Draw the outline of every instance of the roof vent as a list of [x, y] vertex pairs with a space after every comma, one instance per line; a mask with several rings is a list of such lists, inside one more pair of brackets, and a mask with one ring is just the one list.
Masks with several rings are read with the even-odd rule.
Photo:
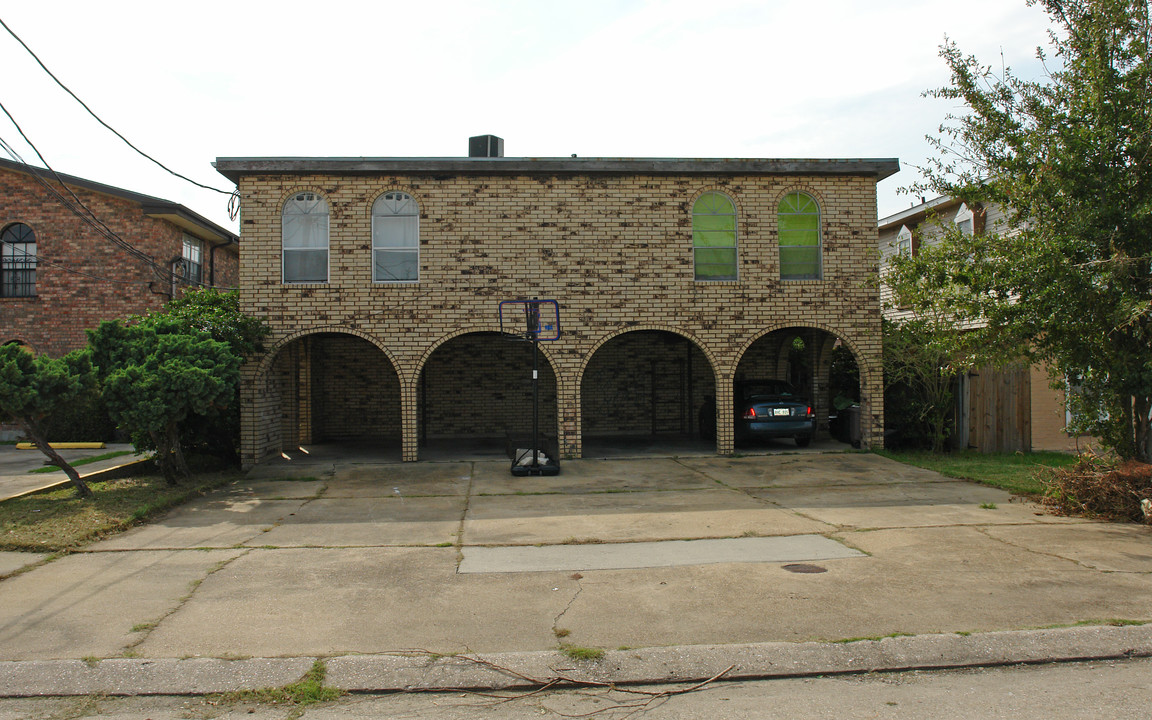
[[481, 157], [496, 158], [504, 156], [504, 139], [493, 135], [482, 135], [469, 138], [469, 157]]

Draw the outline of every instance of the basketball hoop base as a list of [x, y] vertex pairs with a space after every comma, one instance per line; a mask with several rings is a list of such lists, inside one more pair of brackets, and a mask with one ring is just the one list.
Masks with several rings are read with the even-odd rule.
[[518, 477], [535, 476], [555, 476], [559, 474], [560, 470], [560, 465], [550, 463], [533, 466], [529, 465], [513, 465], [511, 468], [511, 474]]

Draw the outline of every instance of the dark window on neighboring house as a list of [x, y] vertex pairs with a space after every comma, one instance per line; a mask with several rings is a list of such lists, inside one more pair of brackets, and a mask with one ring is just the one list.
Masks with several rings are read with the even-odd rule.
[[720, 192], [705, 192], [694, 203], [692, 213], [694, 260], [694, 279], [698, 281], [737, 281], [737, 220], [735, 204], [731, 198]]
[[0, 297], [32, 297], [36, 295], [36, 282], [37, 252], [35, 234], [29, 226], [21, 223], [15, 223], [5, 228], [0, 236]]
[[329, 212], [327, 202], [314, 192], [302, 192], [294, 195], [285, 203], [282, 215], [282, 270], [284, 283], [328, 283], [329, 229]]
[[412, 196], [402, 192], [389, 192], [376, 199], [372, 209], [373, 264], [373, 281], [378, 282], [415, 282], [419, 280], [419, 208]]
[[182, 263], [182, 272], [183, 278], [189, 285], [201, 285], [203, 281], [203, 241], [185, 234], [183, 240]]

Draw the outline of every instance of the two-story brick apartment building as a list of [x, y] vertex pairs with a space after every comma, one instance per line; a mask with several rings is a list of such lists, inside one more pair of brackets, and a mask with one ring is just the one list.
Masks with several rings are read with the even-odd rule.
[[650, 434], [693, 435], [707, 397], [716, 397], [716, 449], [723, 454], [733, 452], [733, 382], [789, 376], [789, 357], [802, 347], [817, 415], [826, 426], [828, 367], [836, 343], [850, 347], [860, 367], [864, 446], [881, 443], [883, 423], [875, 184], [899, 169], [896, 160], [507, 158], [500, 139], [485, 135], [472, 144], [498, 150], [464, 158], [217, 158], [216, 169], [237, 184], [242, 198], [240, 287], [243, 308], [272, 326], [267, 353], [245, 366], [242, 457], [247, 465], [301, 444], [348, 438], [393, 443], [404, 460], [417, 460], [424, 440], [523, 433], [531, 415], [526, 369], [531, 367], [531, 346], [499, 336], [498, 301], [520, 297], [558, 300], [562, 336], [541, 345], [542, 429], [556, 435], [563, 456], [581, 457], [585, 438], [602, 435]]
[[0, 160], [0, 343], [19, 342], [34, 351], [58, 357], [87, 343], [85, 331], [106, 320], [159, 309], [168, 299], [192, 286], [238, 287], [238, 237], [180, 204], [116, 187], [15, 162]]

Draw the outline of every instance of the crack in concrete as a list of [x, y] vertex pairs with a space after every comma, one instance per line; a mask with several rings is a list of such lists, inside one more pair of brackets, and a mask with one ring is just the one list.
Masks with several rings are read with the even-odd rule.
[[152, 633], [162, 622], [184, 607], [203, 583], [209, 578], [234, 562], [252, 552], [255, 548], [248, 548], [231, 558], [219, 561], [202, 577], [191, 582], [187, 593], [178, 599], [172, 607], [156, 620], [138, 624], [133, 626], [133, 632], [138, 628], [141, 636], [128, 644], [121, 649], [121, 657], [132, 657], [134, 649], [147, 640]]
[[[728, 484], [721, 480], [710, 475], [702, 470], [686, 465], [678, 458], [673, 458], [674, 462], [688, 469], [701, 475], [724, 488], [743, 495], [759, 503], [791, 514], [798, 517], [832, 527], [839, 530], [848, 526], [831, 523], [782, 504], [771, 499], [754, 495], [748, 488], [736, 487]], [[768, 485], [759, 489], [771, 489]]]
[[570, 578], [576, 582], [576, 591], [562, 610], [555, 617], [552, 626], [553, 633], [556, 634], [559, 629], [558, 626], [561, 620], [571, 608], [575, 602], [582, 593], [584, 588], [581, 582], [582, 576], [580, 573], [574, 573]]
[[[1152, 575], [1152, 571], [1111, 570], [1101, 568], [1087, 562], [1053, 552], [1042, 551], [1004, 538], [997, 537], [988, 532], [988, 528], [995, 527], [1005, 527], [1005, 525], [990, 525], [988, 526], [968, 526], [986, 538], [1013, 548], [1041, 556], [1069, 562], [1077, 566], [1091, 571], [1109, 574]], [[1012, 524], [1008, 527], [1025, 526], [1027, 524]]]
[[476, 461], [470, 461], [469, 466], [468, 484], [464, 494], [464, 504], [461, 514], [456, 536], [455, 546], [456, 552], [456, 572], [459, 573], [460, 566], [463, 561], [463, 545], [464, 529], [466, 520], [470, 507], [476, 473]]

